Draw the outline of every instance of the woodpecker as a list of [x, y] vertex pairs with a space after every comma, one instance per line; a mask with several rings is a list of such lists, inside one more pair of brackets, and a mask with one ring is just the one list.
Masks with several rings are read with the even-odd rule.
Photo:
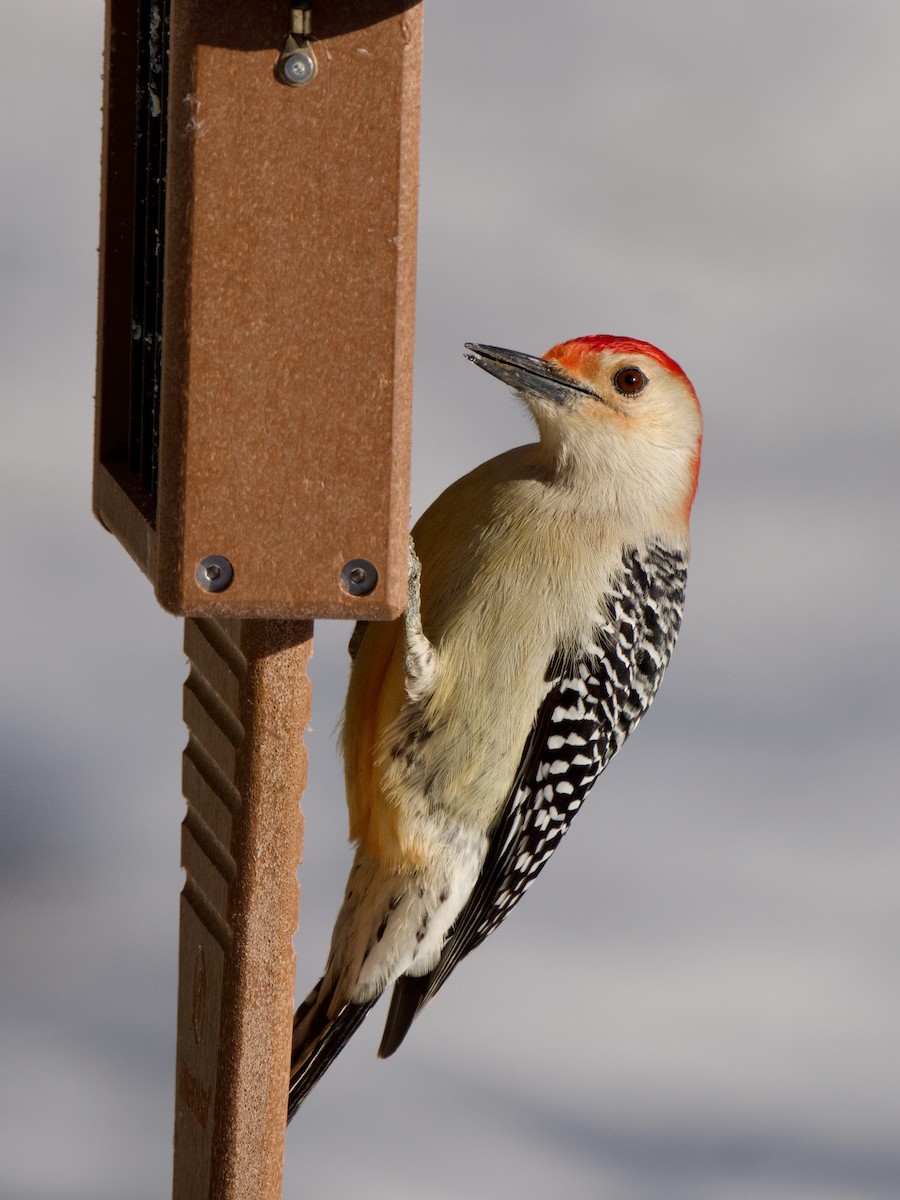
[[393, 1054], [421, 1009], [436, 994], [457, 964], [493, 931], [522, 897], [554, 851], [596, 779], [649, 707], [669, 660], [681, 622], [689, 547], [689, 518], [699, 472], [702, 420], [694, 389], [679, 365], [654, 346], [631, 338], [597, 334], [562, 342], [541, 357], [467, 342], [467, 358], [514, 389], [534, 419], [540, 440], [494, 457], [451, 485], [418, 520], [411, 537], [408, 604], [404, 615], [392, 623], [359, 624], [351, 640], [352, 665], [342, 732], [346, 793], [355, 854], [324, 974], [295, 1014], [288, 1119], [386, 988], [394, 987], [379, 1056]]

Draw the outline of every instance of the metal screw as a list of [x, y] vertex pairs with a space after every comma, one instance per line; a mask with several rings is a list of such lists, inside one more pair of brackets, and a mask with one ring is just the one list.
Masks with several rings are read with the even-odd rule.
[[293, 32], [287, 36], [276, 64], [275, 73], [280, 82], [293, 87], [300, 86], [309, 82], [314, 78], [317, 70], [317, 61], [311, 45], [307, 37], [300, 33], [299, 37]]
[[195, 580], [200, 588], [211, 593], [217, 593], [226, 590], [232, 582], [234, 577], [234, 570], [232, 565], [226, 557], [219, 555], [208, 555], [198, 562], [195, 572]]
[[356, 596], [362, 596], [367, 595], [373, 591], [378, 581], [378, 574], [374, 565], [366, 559], [354, 559], [346, 563], [340, 571], [340, 581], [342, 588], [350, 594]]
[[302, 48], [297, 50], [279, 59], [277, 66], [278, 75], [282, 82], [290, 86], [297, 86], [310, 82], [316, 72], [316, 61], [311, 52]]

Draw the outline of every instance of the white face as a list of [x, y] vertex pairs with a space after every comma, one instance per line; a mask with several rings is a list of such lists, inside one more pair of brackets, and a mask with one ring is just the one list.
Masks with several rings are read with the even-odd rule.
[[551, 469], [566, 476], [580, 490], [587, 505], [594, 496], [598, 508], [619, 512], [626, 523], [658, 522], [685, 525], [696, 488], [702, 429], [702, 415], [690, 382], [674, 361], [647, 343], [606, 335], [580, 338], [557, 345], [541, 358], [488, 346], [468, 345], [470, 359], [514, 388], [530, 408], [538, 426]]
[[[648, 441], [655, 444], [695, 454], [702, 429], [702, 419], [694, 391], [685, 376], [655, 358], [634, 350], [603, 349], [597, 352], [591, 350], [547, 361], [556, 364], [579, 385], [565, 406], [571, 414], [587, 421], [613, 427], [621, 437]], [[560, 412], [559, 421], [564, 424], [568, 414]]]

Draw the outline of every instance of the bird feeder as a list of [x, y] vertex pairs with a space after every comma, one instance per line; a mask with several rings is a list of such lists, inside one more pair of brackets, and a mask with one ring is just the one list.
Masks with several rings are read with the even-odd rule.
[[270, 1199], [280, 1194], [291, 1025], [302, 791], [307, 767], [301, 737], [309, 716], [308, 662], [314, 617], [390, 619], [404, 609], [406, 587], [422, 5], [414, 0], [319, 0], [313, 8], [277, 0], [107, 0], [94, 511], [150, 579], [164, 609], [183, 616], [190, 671], [185, 688], [185, 796], [176, 1079], [174, 1196]]

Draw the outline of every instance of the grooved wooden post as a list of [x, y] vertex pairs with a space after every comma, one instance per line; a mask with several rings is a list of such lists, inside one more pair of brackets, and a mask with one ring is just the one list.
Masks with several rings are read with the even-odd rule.
[[296, 928], [299, 900], [296, 872], [303, 841], [299, 801], [305, 783], [307, 762], [302, 735], [309, 721], [310, 695], [306, 666], [311, 651], [312, 623], [295, 621], [188, 619], [185, 628], [185, 647], [191, 666], [185, 689], [185, 720], [190, 734], [184, 757], [184, 791], [188, 808], [183, 827], [182, 860], [186, 873], [181, 910], [177, 1051], [174, 1197], [179, 1200], [278, 1200], [281, 1184], [294, 977], [293, 934]]

